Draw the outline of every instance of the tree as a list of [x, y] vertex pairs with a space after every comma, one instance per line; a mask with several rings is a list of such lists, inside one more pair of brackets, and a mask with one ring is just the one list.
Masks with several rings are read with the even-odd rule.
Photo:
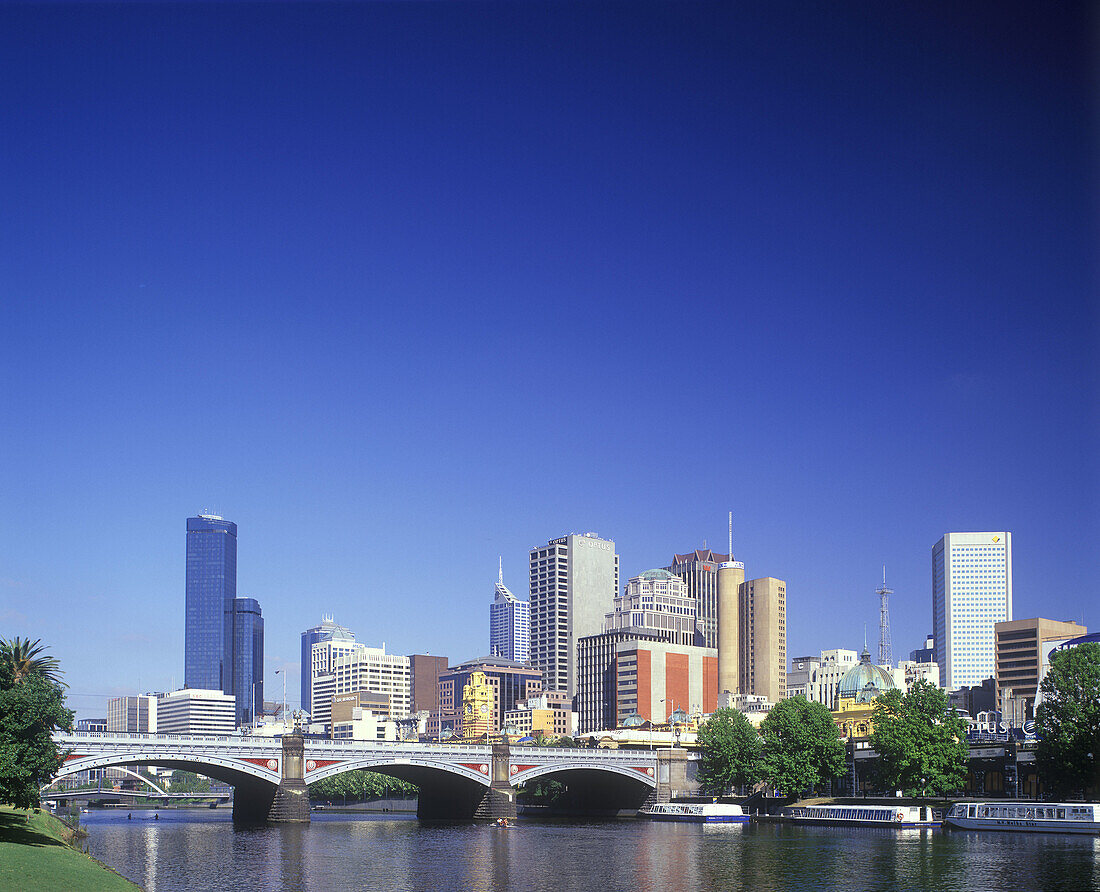
[[37, 675], [59, 687], [65, 687], [61, 677], [60, 665], [55, 657], [41, 655], [45, 649], [40, 639], [33, 641], [16, 636], [13, 640], [0, 639], [0, 687], [5, 689], [11, 685], [17, 685], [33, 675]]
[[697, 741], [701, 754], [699, 780], [703, 793], [724, 795], [733, 787], [752, 783], [759, 779], [761, 770], [762, 742], [759, 734], [742, 712], [728, 708], [722, 708], [715, 711], [707, 721], [698, 728]]
[[763, 741], [763, 774], [777, 789], [793, 795], [817, 788], [820, 784], [842, 774], [845, 767], [845, 753], [837, 727], [829, 712], [822, 704], [808, 701], [802, 695], [782, 700], [773, 707], [761, 725]]
[[389, 797], [404, 798], [416, 795], [418, 789], [411, 784], [389, 776], [366, 770], [355, 770], [326, 778], [309, 785], [311, 798], [329, 801], [345, 798], [350, 801], [362, 801]]
[[872, 744], [879, 757], [878, 772], [884, 789], [903, 789], [907, 795], [927, 795], [930, 791], [941, 794], [960, 789], [964, 784], [968, 767], [969, 751], [966, 739], [966, 722], [949, 706], [946, 691], [919, 679], [906, 694], [895, 688], [882, 694], [874, 700]]
[[1100, 791], [1100, 668], [1100, 644], [1085, 643], [1052, 654], [1050, 668], [1041, 684], [1042, 700], [1036, 712], [1036, 734], [1038, 738], [1036, 762], [1043, 785], [1056, 797], [1063, 798], [1069, 793], [1084, 792], [1093, 797]]
[[0, 800], [19, 808], [32, 808], [39, 804], [39, 788], [51, 779], [61, 764], [61, 757], [51, 735], [58, 728], [71, 729], [74, 713], [64, 707], [64, 693], [58, 684], [50, 680], [48, 676], [34, 672], [24, 673], [16, 684], [6, 671], [0, 681]]
[[201, 776], [195, 773], [181, 770], [176, 770], [171, 774], [169, 791], [175, 793], [209, 793], [211, 789], [211, 780], [207, 777]]

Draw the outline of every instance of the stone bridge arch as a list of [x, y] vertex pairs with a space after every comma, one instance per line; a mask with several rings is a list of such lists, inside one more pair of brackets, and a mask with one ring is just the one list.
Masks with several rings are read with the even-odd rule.
[[531, 767], [513, 774], [511, 783], [516, 787], [541, 778], [558, 781], [566, 787], [566, 800], [562, 807], [571, 812], [598, 815], [614, 815], [622, 811], [631, 812], [639, 808], [650, 798], [658, 784], [652, 773], [625, 766], [614, 765], [550, 763]]

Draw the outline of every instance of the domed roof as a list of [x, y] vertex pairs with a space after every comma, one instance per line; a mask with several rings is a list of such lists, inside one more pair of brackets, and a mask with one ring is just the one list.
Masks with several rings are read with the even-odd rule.
[[671, 572], [663, 569], [651, 569], [639, 574], [639, 578], [649, 580], [664, 580], [676, 578]]
[[861, 655], [861, 662], [846, 673], [841, 680], [838, 691], [838, 699], [854, 699], [858, 702], [869, 702], [886, 691], [897, 687], [891, 675], [881, 667], [871, 663], [870, 654], [866, 648]]
[[627, 716], [623, 721], [621, 727], [626, 728], [636, 728], [645, 724], [646, 720], [641, 715], [635, 712]]

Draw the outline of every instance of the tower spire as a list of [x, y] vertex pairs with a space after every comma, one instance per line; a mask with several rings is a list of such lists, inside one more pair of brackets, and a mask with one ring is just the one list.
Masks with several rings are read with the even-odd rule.
[[498, 556], [499, 567], [498, 574], [498, 583], [503, 584], [502, 558], [502, 556]]
[[733, 560], [732, 544], [732, 510], [729, 513], [729, 527], [728, 550], [728, 560], [731, 561]]

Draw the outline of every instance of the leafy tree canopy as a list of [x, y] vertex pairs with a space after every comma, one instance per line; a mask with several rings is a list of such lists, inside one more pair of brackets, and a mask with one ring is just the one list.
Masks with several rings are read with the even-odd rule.
[[22, 809], [38, 806], [40, 786], [50, 781], [60, 764], [61, 757], [51, 735], [58, 728], [68, 729], [72, 726], [73, 712], [64, 707], [64, 695], [60, 687], [47, 676], [34, 672], [22, 674], [17, 683], [8, 673], [0, 681], [0, 801]]
[[1086, 643], [1053, 654], [1049, 670], [1041, 685], [1042, 700], [1036, 712], [1036, 734], [1038, 738], [1036, 761], [1042, 783], [1057, 797], [1063, 798], [1068, 794], [1082, 792], [1092, 796], [1100, 794], [1100, 666], [1100, 644]]
[[711, 716], [698, 730], [697, 741], [701, 754], [699, 779], [702, 792], [724, 796], [732, 787], [753, 783], [759, 779], [762, 766], [762, 741], [760, 735], [743, 713], [729, 708], [722, 708], [715, 711]]
[[764, 752], [763, 767], [764, 777], [778, 789], [792, 795], [815, 789], [823, 783], [842, 774], [845, 769], [845, 753], [838, 729], [830, 713], [822, 704], [808, 701], [802, 695], [782, 700], [773, 707], [761, 725]]
[[908, 795], [944, 794], [961, 788], [965, 781], [969, 756], [966, 734], [966, 722], [949, 706], [946, 691], [919, 679], [905, 695], [898, 689], [889, 690], [874, 700], [872, 744], [879, 757], [878, 769], [883, 788], [904, 790]]
[[329, 777], [309, 785], [311, 798], [330, 801], [345, 798], [350, 801], [362, 801], [390, 797], [409, 797], [417, 795], [417, 788], [413, 785], [389, 776], [366, 770], [356, 770]]

